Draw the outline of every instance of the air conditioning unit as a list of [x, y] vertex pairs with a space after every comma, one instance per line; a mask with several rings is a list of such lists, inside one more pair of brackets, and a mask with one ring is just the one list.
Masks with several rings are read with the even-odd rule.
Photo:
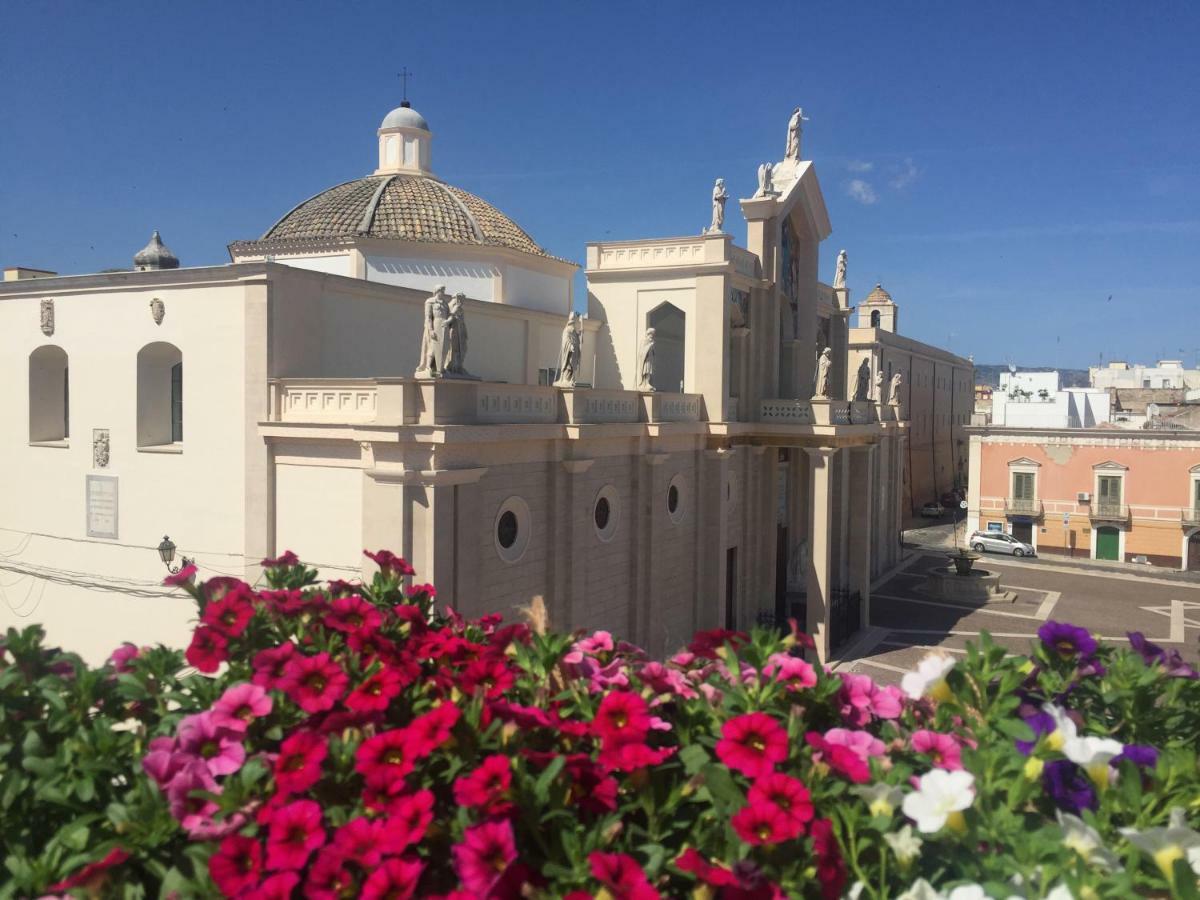
[[1077, 502], [1082, 503], [1090, 503], [1091, 497], [1090, 493], [1086, 492], [1077, 492]]

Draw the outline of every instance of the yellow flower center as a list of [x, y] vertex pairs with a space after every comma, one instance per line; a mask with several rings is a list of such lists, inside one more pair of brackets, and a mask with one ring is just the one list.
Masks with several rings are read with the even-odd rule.
[[964, 834], [967, 829], [965, 818], [961, 811], [953, 811], [948, 814], [946, 823], [946, 827], [960, 834]]
[[1169, 882], [1174, 883], [1174, 861], [1184, 858], [1184, 851], [1177, 843], [1161, 848], [1153, 854], [1153, 859]]

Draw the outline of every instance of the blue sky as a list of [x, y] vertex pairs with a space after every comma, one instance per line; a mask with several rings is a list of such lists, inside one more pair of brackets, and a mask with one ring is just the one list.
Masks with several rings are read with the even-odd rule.
[[[822, 251], [822, 276], [830, 280], [837, 249], [849, 249], [851, 290], [859, 299], [880, 280], [901, 305], [901, 331], [985, 362], [1077, 366], [1115, 357], [1137, 360], [1199, 354], [1200, 253], [1200, 7], [1180, 3], [886, 4], [617, 3], [128, 3], [7, 3], [0, 11], [0, 262], [78, 273], [126, 265], [156, 227], [186, 265], [225, 263], [227, 242], [256, 236], [302, 198], [374, 169], [378, 121], [400, 98], [399, 69], [414, 70], [409, 96], [435, 129], [435, 172], [498, 205], [555, 254], [582, 261], [585, 241], [696, 233], [707, 221], [712, 178], [724, 176], [734, 197], [752, 194], [757, 163], [782, 156], [787, 116], [797, 103], [806, 110], [805, 157], [815, 160], [835, 230]], [[731, 202], [726, 226], [743, 242], [745, 226]]]

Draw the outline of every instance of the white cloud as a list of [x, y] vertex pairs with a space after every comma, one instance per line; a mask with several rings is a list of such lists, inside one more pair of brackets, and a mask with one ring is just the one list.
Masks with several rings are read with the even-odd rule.
[[845, 164], [848, 171], [858, 173], [869, 172], [874, 169], [874, 163], [863, 160], [851, 160]]
[[903, 163], [890, 167], [892, 174], [890, 182], [891, 187], [897, 190], [902, 190], [916, 181], [919, 175], [920, 171], [911, 158], [906, 158]]
[[848, 196], [863, 205], [871, 205], [877, 202], [878, 196], [871, 184], [861, 179], [852, 179], [846, 185], [846, 192]]

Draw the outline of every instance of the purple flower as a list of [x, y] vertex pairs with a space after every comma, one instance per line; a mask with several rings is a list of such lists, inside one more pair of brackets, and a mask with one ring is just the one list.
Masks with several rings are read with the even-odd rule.
[[179, 752], [176, 738], [161, 736], [149, 741], [149, 751], [142, 760], [143, 769], [158, 785], [164, 791], [177, 773], [186, 766], [191, 758]]
[[1038, 629], [1038, 636], [1047, 648], [1057, 653], [1061, 658], [1066, 659], [1076, 656], [1086, 659], [1092, 656], [1098, 647], [1096, 641], [1086, 629], [1065, 623], [1048, 621]]
[[1200, 679], [1200, 673], [1183, 661], [1181, 656], [1177, 650], [1166, 651], [1162, 648], [1148, 640], [1141, 632], [1126, 633], [1133, 649], [1141, 656], [1148, 667], [1156, 663], [1161, 665], [1169, 677], [1180, 677], [1190, 679]]
[[1029, 755], [1032, 751], [1041, 735], [1050, 734], [1056, 730], [1056, 724], [1052, 716], [1041, 708], [1023, 717], [1025, 722], [1033, 731], [1035, 737], [1030, 741], [1016, 740], [1015, 744], [1018, 750], [1024, 755]]
[[1046, 763], [1043, 772], [1043, 788], [1059, 808], [1077, 815], [1084, 809], [1095, 809], [1097, 805], [1097, 798], [1091, 783], [1080, 767], [1066, 759]]
[[1117, 767], [1122, 760], [1129, 760], [1139, 767], [1152, 770], [1156, 767], [1159, 754], [1157, 749], [1148, 745], [1140, 745], [1126, 744], [1121, 754], [1113, 758], [1110, 764]]
[[178, 730], [179, 749], [183, 753], [198, 759], [212, 776], [229, 774], [238, 770], [245, 760], [245, 751], [240, 741], [241, 736], [219, 725], [210, 711], [184, 718], [180, 723]]

